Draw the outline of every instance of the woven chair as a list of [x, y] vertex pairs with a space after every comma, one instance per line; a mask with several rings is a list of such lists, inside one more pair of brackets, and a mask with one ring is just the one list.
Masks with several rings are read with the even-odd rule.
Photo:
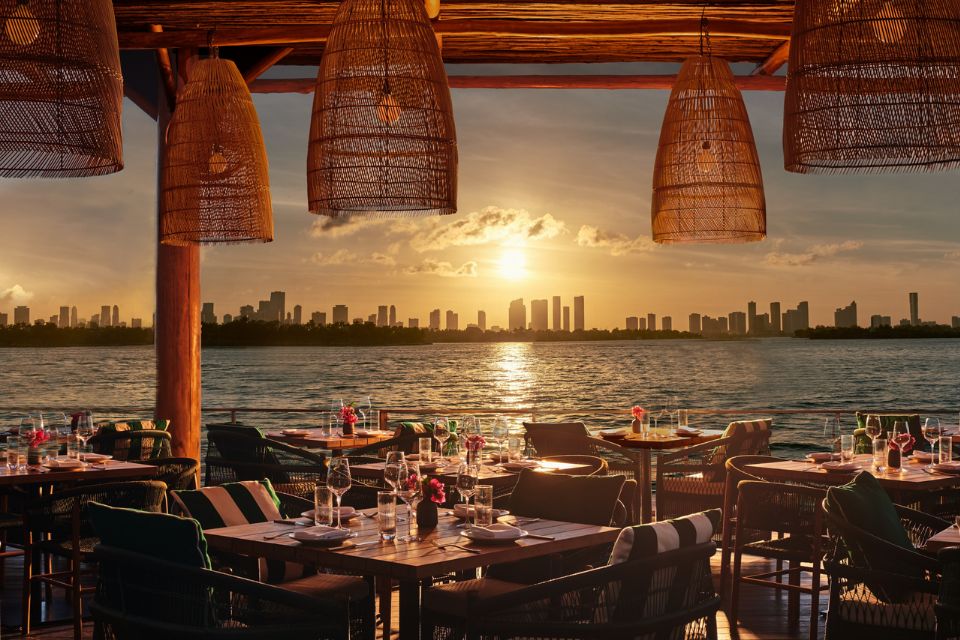
[[100, 568], [97, 592], [91, 608], [95, 622], [95, 637], [105, 640], [229, 640], [272, 640], [283, 637], [317, 640], [345, 640], [351, 634], [344, 606], [331, 598], [329, 603], [285, 589], [208, 569], [175, 563], [99, 544], [94, 551]]
[[611, 526], [618, 527], [623, 527], [640, 523], [638, 515], [632, 508], [637, 491], [637, 483], [634, 479], [629, 479], [624, 481], [611, 523]]
[[[827, 492], [823, 489], [763, 481], [745, 480], [738, 483], [731, 597], [728, 618], [732, 629], [736, 627], [738, 618], [740, 585], [746, 583], [787, 590], [791, 595], [788, 610], [788, 620], [795, 625], [799, 620], [799, 594], [806, 593], [811, 595], [809, 633], [811, 640], [817, 640], [819, 621], [819, 594], [824, 588], [821, 583], [821, 562], [825, 545], [821, 504]], [[788, 563], [788, 568], [748, 575], [742, 572], [743, 553]], [[811, 577], [811, 587], [801, 586], [801, 574], [808, 570]], [[751, 540], [749, 533], [764, 534], [765, 539]], [[781, 582], [784, 575], [788, 577], [788, 583]], [[774, 539], [774, 532], [781, 534]]]
[[[90, 485], [59, 491], [51, 496], [32, 502], [25, 515], [24, 564], [22, 614], [24, 635], [29, 634], [33, 606], [32, 585], [36, 581], [65, 589], [70, 596], [73, 610], [74, 639], [80, 640], [82, 633], [81, 596], [93, 589], [81, 585], [81, 565], [88, 561], [98, 541], [87, 514], [87, 505], [91, 502], [155, 512], [162, 511], [167, 489], [161, 481], [135, 481]], [[33, 558], [41, 553], [66, 558], [70, 567], [65, 571], [33, 574]]]
[[158, 470], [155, 479], [164, 482], [167, 486], [168, 491], [196, 489], [200, 465], [196, 459], [190, 458], [175, 458], [169, 457], [158, 459], [143, 461], [147, 465], [156, 466]]
[[269, 479], [276, 490], [312, 499], [315, 485], [326, 480], [326, 463], [325, 456], [266, 438], [220, 429], [209, 429], [208, 434], [208, 447], [205, 462], [205, 484], [209, 486], [238, 481]]
[[952, 547], [940, 551], [937, 557], [942, 574], [938, 599], [935, 609], [937, 624], [936, 640], [943, 640], [960, 638], [960, 548]]
[[713, 589], [710, 564], [716, 545], [707, 543], [626, 562], [593, 569], [524, 587], [503, 588], [501, 593], [471, 600], [467, 610], [457, 610], [446, 603], [437, 590], [431, 590], [425, 595], [424, 618], [424, 637], [433, 640], [457, 640], [465, 636], [468, 640], [514, 638], [606, 640], [636, 638], [680, 638], [692, 640], [716, 637], [715, 615], [719, 607], [719, 598]]
[[412, 454], [417, 452], [418, 441], [422, 434], [410, 433], [401, 433], [391, 438], [367, 445], [348, 450], [347, 455], [354, 457], [368, 457], [385, 458], [388, 452], [399, 451]]
[[94, 452], [113, 456], [117, 460], [146, 461], [171, 457], [171, 433], [158, 429], [147, 429], [145, 430], [117, 431], [108, 431], [102, 430], [96, 435], [89, 439], [89, 443]]
[[568, 469], [561, 472], [567, 475], [607, 475], [609, 468], [607, 461], [602, 458], [596, 456], [580, 455], [555, 455], [540, 458], [544, 462], [550, 462], [583, 465], [582, 467]]
[[[940, 565], [936, 558], [892, 544], [849, 522], [840, 514], [832, 511], [828, 500], [823, 500], [825, 519], [830, 541], [824, 567], [830, 578], [830, 598], [826, 626], [826, 638], [869, 637], [873, 640], [914, 640], [925, 637], [934, 637], [936, 622], [935, 604], [940, 587]], [[931, 536], [948, 527], [949, 522], [897, 505], [896, 510], [908, 536], [915, 546], [922, 546]], [[868, 558], [884, 558], [884, 568], [874, 568]]]

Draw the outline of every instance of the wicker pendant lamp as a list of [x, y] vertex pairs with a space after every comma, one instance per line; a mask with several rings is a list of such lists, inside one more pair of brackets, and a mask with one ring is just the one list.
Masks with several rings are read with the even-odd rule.
[[122, 170], [121, 117], [123, 86], [112, 0], [0, 0], [0, 135], [0, 177], [82, 177], [108, 174]]
[[739, 243], [763, 240], [766, 234], [766, 210], [760, 165], [746, 108], [726, 61], [710, 56], [709, 51], [685, 61], [674, 84], [663, 121], [654, 170], [652, 209], [652, 237], [656, 243]]
[[273, 240], [273, 222], [268, 173], [268, 163], [258, 118], [247, 86], [234, 62], [216, 57], [198, 61], [191, 70], [189, 80], [178, 93], [175, 110], [167, 131], [162, 173], [162, 212], [160, 222], [161, 241], [167, 244], [269, 242]]
[[951, 169], [960, 165], [960, 3], [956, 0], [796, 0], [786, 93], [783, 135], [785, 169], [803, 173], [908, 172]]
[[447, 214], [456, 212], [457, 172], [457, 145], [449, 87], [438, 44], [426, 13], [423, 0], [344, 0], [337, 12], [320, 64], [314, 100], [307, 163], [309, 211], [334, 217], [353, 214], [410, 215]]

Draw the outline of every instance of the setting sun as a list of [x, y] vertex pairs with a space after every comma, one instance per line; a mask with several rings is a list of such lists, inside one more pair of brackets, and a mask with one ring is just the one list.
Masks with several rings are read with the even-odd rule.
[[521, 251], [515, 250], [506, 250], [501, 256], [499, 260], [499, 272], [502, 278], [514, 280], [523, 278], [527, 276], [526, 265], [526, 257]]

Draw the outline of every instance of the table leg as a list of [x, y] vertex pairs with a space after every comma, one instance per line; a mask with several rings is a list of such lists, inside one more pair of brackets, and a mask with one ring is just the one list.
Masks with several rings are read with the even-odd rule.
[[399, 585], [399, 640], [420, 640], [420, 582], [415, 580], [400, 580]]
[[641, 498], [641, 523], [645, 524], [652, 522], [653, 517], [652, 498], [652, 481], [651, 477], [652, 457], [650, 449], [642, 449], [639, 456], [640, 474], [638, 481], [638, 488]]
[[392, 579], [381, 576], [376, 578], [377, 590], [379, 597], [379, 610], [382, 629], [382, 636], [385, 640], [389, 640], [392, 629]]

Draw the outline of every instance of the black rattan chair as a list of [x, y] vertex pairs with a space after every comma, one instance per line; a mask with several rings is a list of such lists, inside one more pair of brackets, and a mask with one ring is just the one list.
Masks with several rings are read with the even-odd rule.
[[111, 455], [114, 459], [125, 461], [130, 460], [138, 462], [171, 457], [171, 435], [168, 431], [156, 429], [139, 430], [122, 431], [102, 430], [89, 440], [89, 444], [94, 452], [102, 454]]
[[311, 499], [317, 483], [326, 482], [326, 460], [323, 454], [312, 452], [269, 439], [225, 429], [209, 429], [208, 434], [208, 447], [205, 462], [205, 484], [209, 486], [244, 480], [256, 480], [269, 479], [276, 490]]
[[164, 482], [167, 486], [168, 491], [196, 489], [198, 484], [199, 462], [192, 458], [174, 458], [170, 457], [144, 461], [143, 464], [155, 466], [159, 469], [155, 479]]
[[935, 608], [937, 623], [936, 640], [948, 640], [960, 638], [960, 547], [952, 547], [939, 551], [938, 558], [942, 574], [938, 600]]

